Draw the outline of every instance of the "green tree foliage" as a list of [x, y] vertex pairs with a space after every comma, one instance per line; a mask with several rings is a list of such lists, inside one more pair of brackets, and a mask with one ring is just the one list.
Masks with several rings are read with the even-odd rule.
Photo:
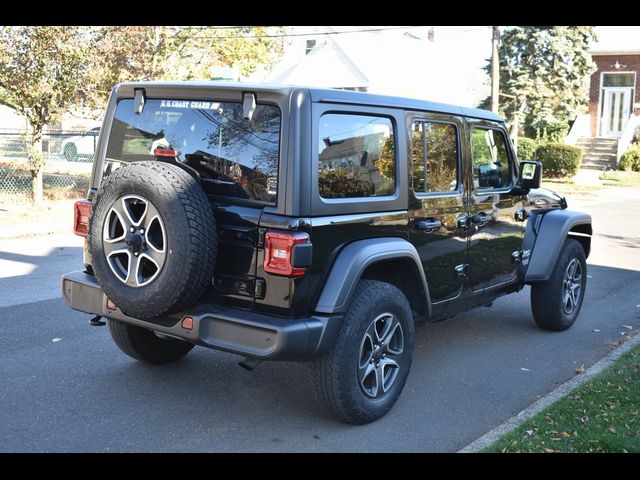
[[170, 80], [211, 79], [211, 66], [222, 66], [235, 67], [243, 75], [250, 75], [260, 65], [272, 65], [282, 52], [282, 41], [273, 35], [283, 32], [281, 28], [272, 31], [265, 27], [241, 27], [230, 29], [221, 29], [213, 27], [179, 26], [113, 26], [101, 28], [96, 42], [97, 50], [102, 53], [97, 57], [94, 75], [96, 82], [101, 85], [101, 93], [110, 89], [115, 83], [131, 80]]
[[27, 122], [26, 142], [29, 155], [29, 167], [33, 180], [33, 201], [40, 201], [42, 197], [42, 169], [44, 161], [42, 153], [41, 139], [44, 126], [54, 122], [77, 101], [80, 92], [86, 87], [87, 73], [90, 69], [90, 29], [70, 26], [60, 27], [53, 26], [35, 27], [10, 26], [0, 28], [0, 104], [6, 105], [24, 116]]
[[517, 155], [519, 160], [535, 160], [535, 155], [538, 145], [536, 141], [529, 138], [523, 137], [518, 137], [517, 151]]
[[[579, 113], [583, 111], [588, 103], [588, 93], [587, 88], [588, 76], [595, 71], [595, 65], [592, 61], [589, 52], [589, 42], [596, 37], [592, 26], [554, 26], [548, 27], [516, 26], [505, 29], [502, 35], [500, 47], [500, 93], [512, 95], [515, 99], [501, 97], [501, 113], [511, 120], [517, 114], [524, 123], [526, 136], [546, 141], [559, 141], [567, 134], [569, 122]], [[486, 68], [490, 70], [490, 61]]]

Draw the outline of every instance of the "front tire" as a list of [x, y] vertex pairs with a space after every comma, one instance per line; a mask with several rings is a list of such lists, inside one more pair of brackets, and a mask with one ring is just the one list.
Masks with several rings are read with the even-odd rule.
[[108, 324], [110, 333], [115, 343], [124, 353], [137, 360], [154, 364], [161, 364], [175, 361], [186, 355], [195, 345], [180, 340], [169, 337], [161, 336], [149, 330], [112, 319], [108, 319]]
[[541, 329], [553, 331], [562, 331], [571, 327], [577, 318], [583, 302], [586, 287], [587, 269], [585, 253], [583, 247], [577, 240], [568, 238], [565, 243], [550, 277], [547, 281], [533, 284], [531, 288], [531, 306], [535, 321]]
[[371, 280], [361, 280], [358, 285], [332, 349], [313, 363], [313, 372], [316, 397], [323, 409], [348, 423], [357, 424], [369, 423], [382, 417], [393, 407], [403, 388], [410, 369], [414, 345], [414, 326], [411, 308], [404, 294], [392, 284]]

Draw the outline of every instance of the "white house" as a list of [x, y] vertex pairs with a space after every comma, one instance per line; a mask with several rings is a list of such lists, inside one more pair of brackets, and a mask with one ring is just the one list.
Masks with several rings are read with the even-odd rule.
[[[461, 52], [469, 47], [465, 35], [439, 35], [441, 27], [398, 28], [394, 27], [326, 27], [292, 27], [291, 34], [298, 35], [287, 48], [280, 62], [269, 73], [259, 72], [250, 77], [252, 81], [258, 81], [355, 90], [425, 99], [474, 107], [489, 94], [488, 77], [481, 67], [486, 57], [479, 55], [475, 62], [466, 62]], [[487, 37], [486, 52], [490, 53], [490, 37]]]

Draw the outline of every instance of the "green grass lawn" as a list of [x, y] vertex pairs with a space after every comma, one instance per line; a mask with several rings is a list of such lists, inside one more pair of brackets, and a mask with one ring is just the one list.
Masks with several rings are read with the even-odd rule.
[[640, 188], [640, 172], [624, 171], [608, 171], [602, 173], [599, 177], [605, 186], [612, 186], [631, 187]]
[[489, 452], [548, 452], [630, 452], [640, 453], [640, 344], [619, 358], [615, 363], [591, 380], [524, 423], [514, 431], [506, 435], [484, 451]]

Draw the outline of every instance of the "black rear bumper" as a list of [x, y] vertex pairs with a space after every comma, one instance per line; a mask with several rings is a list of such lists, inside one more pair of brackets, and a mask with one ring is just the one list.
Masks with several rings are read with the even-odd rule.
[[[330, 347], [342, 319], [340, 315], [307, 317], [290, 319], [270, 316], [211, 304], [200, 304], [176, 314], [145, 320], [129, 317], [118, 309], [112, 310], [107, 307], [107, 298], [93, 276], [81, 271], [75, 271], [62, 276], [62, 292], [66, 302], [73, 309], [118, 320], [182, 339], [191, 343], [259, 359], [304, 360], [322, 354]], [[193, 317], [193, 330], [187, 330], [182, 327], [182, 319], [187, 316]]]

